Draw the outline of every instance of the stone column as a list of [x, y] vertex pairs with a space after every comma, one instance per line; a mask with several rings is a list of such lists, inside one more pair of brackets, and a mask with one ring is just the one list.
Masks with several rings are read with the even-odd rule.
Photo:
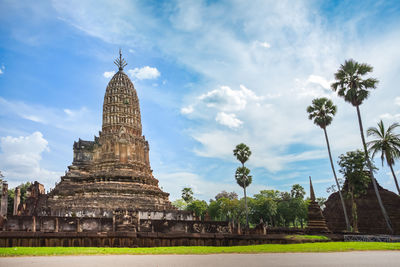
[[36, 216], [32, 216], [32, 232], [36, 232]]
[[1, 200], [0, 215], [4, 217], [7, 215], [8, 199], [8, 186], [7, 182], [3, 181], [2, 186], [1, 196]]
[[14, 202], [13, 213], [14, 217], [16, 215], [18, 215], [18, 207], [20, 203], [21, 195], [20, 188], [18, 187], [16, 187], [15, 190]]

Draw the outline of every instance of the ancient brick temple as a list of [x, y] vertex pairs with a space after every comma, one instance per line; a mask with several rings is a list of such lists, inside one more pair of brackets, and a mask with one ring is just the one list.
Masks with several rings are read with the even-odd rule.
[[201, 221], [190, 212], [175, 209], [168, 200], [169, 194], [159, 188], [157, 179], [153, 176], [149, 160], [149, 145], [142, 133], [141, 117], [138, 97], [133, 84], [122, 69], [127, 65], [120, 52], [120, 57], [115, 61], [119, 71], [113, 76], [106, 89], [103, 106], [102, 132], [92, 141], [79, 140], [73, 144], [74, 155], [72, 164], [53, 190], [46, 194], [42, 184], [35, 182], [27, 190], [26, 199], [20, 203], [20, 191], [16, 189], [13, 214], [7, 214], [7, 184], [3, 184], [2, 199], [0, 213], [0, 247], [25, 246], [113, 246], [118, 247], [196, 245], [247, 245], [282, 241], [267, 236], [265, 225], [261, 224], [250, 234], [242, 235], [241, 229], [226, 221]]
[[110, 217], [114, 209], [134, 209], [158, 211], [174, 209], [168, 199], [169, 194], [161, 190], [158, 185], [158, 180], [153, 176], [149, 160], [149, 145], [142, 133], [141, 116], [138, 96], [133, 84], [123, 69], [127, 65], [120, 52], [120, 56], [115, 62], [119, 69], [117, 73], [113, 76], [106, 89], [103, 106], [102, 130], [93, 141], [85, 141], [80, 139], [73, 144], [74, 155], [72, 164], [56, 186], [48, 195], [47, 204], [42, 212], [46, 212], [50, 215], [64, 216], [68, 215], [85, 216], [101, 216]]
[[[358, 226], [360, 233], [377, 234], [388, 234], [389, 232], [386, 226], [386, 223], [382, 215], [381, 210], [372, 183], [370, 183], [365, 194], [355, 199], [357, 206]], [[329, 196], [328, 200], [325, 202], [326, 206], [323, 213], [326, 219], [328, 228], [335, 232], [345, 231], [346, 227], [345, 221], [343, 217], [343, 211], [338, 192], [335, 192]], [[376, 181], [383, 204], [391, 221], [392, 227], [396, 235], [400, 235], [400, 198], [397, 194], [385, 189], [379, 185], [378, 181]], [[345, 204], [349, 212], [352, 206], [350, 198], [345, 198]], [[347, 192], [348, 188], [347, 182], [346, 181], [341, 192]], [[350, 212], [349, 217], [351, 225], [353, 220], [351, 212]]]

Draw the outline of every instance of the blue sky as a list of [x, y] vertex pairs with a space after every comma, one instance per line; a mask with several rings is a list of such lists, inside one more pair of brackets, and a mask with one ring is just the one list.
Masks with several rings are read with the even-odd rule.
[[[400, 12], [400, 3], [395, 1], [99, 1], [0, 1], [0, 169], [12, 187], [26, 181], [39, 180], [50, 190], [72, 162], [72, 143], [79, 138], [91, 141], [101, 128], [101, 111], [105, 89], [115, 68], [113, 61], [121, 47], [128, 65], [125, 69], [134, 83], [140, 99], [144, 135], [150, 144], [150, 159], [154, 174], [165, 191], [171, 193], [171, 200], [178, 198], [183, 187], [193, 187], [197, 198], [208, 200], [224, 189], [242, 194], [242, 189], [234, 182], [234, 172], [238, 164], [231, 152], [240, 141], [248, 144], [253, 152], [248, 164], [253, 173], [253, 183], [248, 189], [251, 195], [265, 189], [290, 190], [291, 184], [300, 183], [308, 190], [308, 176], [312, 176], [317, 196], [327, 196], [325, 189], [334, 183], [327, 154], [323, 132], [308, 120], [305, 110], [313, 98], [324, 96], [331, 98], [338, 107], [338, 113], [328, 130], [334, 157], [361, 146], [355, 109], [334, 94], [329, 87], [334, 73], [345, 60], [351, 58], [374, 65], [373, 77], [379, 78], [379, 86], [361, 108], [365, 128], [376, 125], [380, 118], [387, 124], [400, 120]], [[395, 185], [386, 165], [377, 172], [377, 179], [382, 186], [393, 191]]]

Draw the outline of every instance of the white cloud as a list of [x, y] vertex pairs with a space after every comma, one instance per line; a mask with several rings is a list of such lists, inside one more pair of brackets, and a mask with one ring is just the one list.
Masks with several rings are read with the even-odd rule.
[[41, 162], [43, 152], [49, 152], [48, 142], [40, 132], [35, 132], [27, 136], [11, 137], [13, 136], [2, 137], [0, 140], [0, 146], [1, 150], [0, 157], [0, 168], [11, 186], [15, 186], [23, 182], [37, 180], [48, 184], [57, 180], [62, 173], [52, 171], [45, 169], [40, 166], [40, 160]]
[[400, 106], [400, 97], [396, 97], [395, 100], [395, 104]]
[[229, 127], [230, 128], [236, 128], [240, 127], [243, 123], [242, 121], [237, 118], [236, 119], [236, 115], [232, 113], [219, 112], [216, 117], [216, 121], [221, 124]]
[[181, 108], [181, 114], [188, 114], [193, 113], [194, 109], [193, 106], [189, 106]]
[[135, 52], [133, 49], [129, 49], [128, 52], [132, 54], [136, 53]]
[[105, 78], [110, 78], [114, 76], [115, 72], [116, 71], [107, 71], [109, 72], [104, 72], [103, 75]]
[[330, 89], [330, 84], [331, 86], [332, 81], [329, 81], [322, 77], [317, 75], [310, 75], [307, 81], [311, 83], [319, 84], [321, 86], [326, 89]]
[[135, 78], [139, 80], [150, 79], [155, 79], [159, 77], [160, 76], [160, 72], [155, 68], [147, 66], [140, 68], [129, 69], [127, 72], [130, 74], [132, 78]]
[[271, 46], [268, 42], [264, 42], [256, 41], [256, 44], [261, 47], [266, 48], [270, 48]]
[[1, 68], [0, 71], [0, 75], [3, 74], [3, 70]]
[[0, 69], [0, 75], [4, 74], [5, 67], [3, 64]]
[[392, 121], [396, 120], [400, 120], [400, 114], [393, 114], [386, 113], [382, 114], [378, 117], [382, 119], [387, 119]]
[[233, 90], [227, 86], [221, 86], [217, 89], [215, 89], [199, 96], [198, 98], [201, 102], [205, 103], [207, 107], [212, 107], [224, 111], [237, 111], [245, 109], [246, 105], [247, 105], [248, 101], [258, 101], [262, 99], [262, 97], [257, 96], [253, 91], [249, 89], [242, 85], [240, 85], [240, 90]]
[[70, 109], [61, 109], [46, 107], [47, 106], [28, 104], [21, 101], [10, 101], [0, 97], [0, 115], [11, 114], [15, 114], [21, 118], [46, 125], [50, 125], [60, 129], [76, 133], [80, 133], [86, 135], [96, 133], [100, 128], [100, 122], [98, 117], [92, 112], [85, 107], [76, 110]]

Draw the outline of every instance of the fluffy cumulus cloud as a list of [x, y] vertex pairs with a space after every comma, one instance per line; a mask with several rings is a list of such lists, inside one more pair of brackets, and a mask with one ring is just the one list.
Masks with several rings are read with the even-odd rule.
[[148, 66], [144, 66], [146, 67], [130, 69], [127, 71], [132, 78], [140, 80], [151, 79], [155, 79], [159, 77], [160, 75], [160, 73], [157, 68], [150, 67]]
[[193, 106], [188, 106], [186, 107], [182, 107], [181, 109], [181, 113], [184, 114], [189, 114], [193, 112], [194, 111]]
[[199, 96], [198, 99], [200, 102], [205, 103], [207, 107], [210, 107], [225, 111], [239, 111], [244, 109], [249, 101], [258, 101], [262, 99], [262, 98], [258, 96], [251, 90], [240, 84], [240, 90], [233, 90], [227, 86], [222, 86], [219, 88], [208, 92]]
[[0, 75], [4, 74], [5, 67], [3, 64], [0, 69]]
[[41, 132], [35, 132], [27, 136], [11, 137], [13, 136], [2, 137], [0, 140], [0, 146], [1, 150], [0, 155], [0, 168], [6, 179], [13, 187], [20, 183], [28, 181], [39, 180], [42, 182], [47, 182], [56, 180], [61, 174], [61, 173], [48, 170], [40, 166], [43, 152], [49, 152], [48, 141], [43, 136]]
[[229, 127], [230, 128], [236, 128], [240, 127], [243, 123], [242, 121], [237, 118], [236, 119], [236, 115], [232, 113], [219, 112], [216, 117], [216, 121], [221, 124]]
[[317, 84], [321, 86], [325, 89], [330, 89], [330, 86], [333, 81], [328, 81], [324, 78], [320, 76], [316, 75], [310, 75], [308, 78], [308, 82]]
[[103, 75], [105, 78], [110, 78], [114, 76], [115, 72], [116, 71], [106, 71], [108, 72], [104, 72]]

